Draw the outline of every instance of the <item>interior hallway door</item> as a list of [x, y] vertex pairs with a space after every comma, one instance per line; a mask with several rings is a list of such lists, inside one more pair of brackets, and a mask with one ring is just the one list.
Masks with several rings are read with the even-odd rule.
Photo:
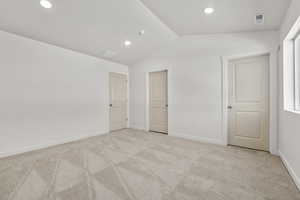
[[149, 122], [150, 131], [165, 133], [167, 134], [168, 132], [168, 72], [166, 71], [160, 71], [158, 72], [152, 72], [150, 73], [149, 82], [150, 98], [149, 102], [150, 106], [150, 124]]
[[229, 63], [228, 76], [229, 96], [228, 103], [229, 101], [228, 109], [229, 117], [228, 115], [229, 123], [229, 144], [238, 146], [267, 151], [269, 148], [269, 127], [268, 123], [269, 115], [269, 56], [258, 56], [243, 59], [235, 60]]
[[111, 73], [109, 74], [110, 82], [110, 131], [113, 131], [123, 129], [127, 127], [127, 75], [123, 74], [115, 73]]

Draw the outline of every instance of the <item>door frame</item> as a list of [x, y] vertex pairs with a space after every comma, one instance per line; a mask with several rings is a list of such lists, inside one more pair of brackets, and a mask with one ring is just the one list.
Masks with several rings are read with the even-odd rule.
[[[271, 90], [274, 86], [273, 80], [274, 82], [274, 71], [272, 71], [272, 67], [274, 64], [274, 58], [271, 51], [265, 51], [267, 52], [254, 53], [244, 54], [232, 56], [221, 56], [222, 66], [222, 143], [227, 146], [229, 145], [228, 136], [229, 138], [228, 123], [228, 107], [227, 109], [228, 103], [228, 92], [229, 88], [228, 81], [228, 76], [229, 64], [231, 61], [240, 59], [247, 58], [262, 56], [268, 56], [269, 58], [268, 75], [269, 79], [268, 90], [268, 106], [267, 110], [268, 116], [267, 124], [268, 126], [267, 139], [269, 150], [272, 154], [278, 154], [277, 150], [277, 106], [274, 113], [273, 113], [269, 112], [274, 108], [272, 100], [273, 98], [277, 105], [277, 93], [273, 94]], [[274, 144], [271, 139], [272, 137], [276, 139], [273, 139], [276, 143]], [[277, 70], [275, 74], [275, 80], [277, 77]], [[276, 59], [275, 60], [275, 66], [277, 66]], [[275, 89], [277, 90], [277, 85], [275, 85]], [[274, 120], [274, 114], [276, 114]]]
[[130, 108], [129, 101], [129, 82], [129, 74], [127, 73], [117, 72], [111, 71], [109, 72], [108, 73], [108, 131], [109, 133], [113, 132], [115, 132], [111, 130], [111, 110], [110, 106], [111, 102], [111, 74], [118, 74], [125, 75], [126, 77], [126, 93], [127, 97], [126, 108], [126, 114], [127, 118], [126, 127], [124, 128], [129, 128], [129, 115], [130, 117], [129, 108]]
[[167, 125], [168, 127], [168, 131], [167, 135], [170, 135], [170, 131], [169, 129], [170, 125], [169, 121], [170, 122], [170, 102], [170, 86], [169, 88], [170, 82], [170, 69], [166, 68], [161, 68], [163, 69], [159, 69], [151, 71], [147, 71], [146, 74], [146, 117], [145, 115], [146, 123], [146, 131], [149, 132], [150, 130], [150, 73], [157, 72], [161, 72], [166, 71], [167, 73], [167, 90], [168, 108], [168, 121]]

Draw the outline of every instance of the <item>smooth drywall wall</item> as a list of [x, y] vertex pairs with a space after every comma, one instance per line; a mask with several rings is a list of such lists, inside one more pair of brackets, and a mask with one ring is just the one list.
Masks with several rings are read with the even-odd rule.
[[130, 80], [130, 124], [132, 128], [147, 129], [148, 124], [147, 101], [147, 76], [148, 72], [169, 69], [169, 134], [171, 135], [220, 144], [224, 144], [223, 137], [223, 122], [222, 117], [223, 113], [222, 100], [222, 57], [256, 55], [264, 53], [270, 53], [270, 75], [271, 117], [270, 116], [271, 124], [270, 130], [271, 134], [271, 152], [277, 154], [277, 114], [276, 110], [277, 106], [277, 63], [276, 54], [278, 46], [279, 36], [278, 32], [269, 32], [244, 33], [234, 34], [224, 34], [197, 36], [188, 36], [180, 38], [173, 44], [154, 54], [149, 58], [133, 66], [129, 66]]
[[0, 97], [0, 156], [5, 156], [26, 151], [66, 142], [93, 135], [107, 133], [109, 124], [109, 86], [108, 75], [110, 71], [124, 73], [128, 73], [128, 67], [53, 46], [4, 32], [0, 31]]
[[[300, 114], [298, 114], [284, 110], [283, 93], [283, 68], [284, 70], [283, 61], [283, 49], [285, 48], [281, 48], [279, 55], [280, 60], [279, 75], [279, 85], [280, 83], [279, 92], [279, 101], [280, 105], [279, 114], [279, 151], [281, 156], [299, 188], [300, 190]], [[283, 41], [296, 21], [300, 15], [300, 0], [293, 0], [281, 27], [280, 33], [281, 41], [281, 46], [283, 47]]]

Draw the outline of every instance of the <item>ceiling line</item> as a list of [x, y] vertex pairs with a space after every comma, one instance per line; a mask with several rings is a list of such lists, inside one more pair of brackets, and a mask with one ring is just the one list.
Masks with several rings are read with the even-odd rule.
[[147, 13], [148, 14], [158, 21], [162, 26], [166, 28], [166, 32], [167, 31], [173, 35], [174, 37], [174, 39], [176, 39], [180, 37], [181, 37], [177, 32], [170, 28], [170, 26], [169, 26], [159, 17], [149, 8], [141, 1], [143, 0], [136, 0], [140, 5]]
[[129, 65], [121, 62], [116, 61], [106, 58], [105, 58], [88, 53], [78, 50], [66, 47], [53, 43], [47, 42], [43, 40], [37, 39], [30, 36], [25, 35], [10, 31], [0, 28], [0, 32], [7, 33], [5, 34], [10, 34], [16, 37], [18, 37], [29, 40], [39, 43], [43, 45], [46, 45], [61, 49], [75, 53], [90, 57], [91, 58], [108, 62], [114, 64], [121, 65], [129, 67]]

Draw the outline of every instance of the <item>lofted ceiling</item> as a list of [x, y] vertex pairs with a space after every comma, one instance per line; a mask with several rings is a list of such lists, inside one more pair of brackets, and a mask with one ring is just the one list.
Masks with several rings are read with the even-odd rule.
[[[290, 0], [184, 0], [142, 0], [142, 2], [173, 30], [180, 35], [189, 35], [204, 34], [217, 33], [240, 32], [278, 29], [290, 3]], [[257, 25], [254, 23], [256, 14], [265, 14], [265, 23], [262, 25]], [[204, 8], [211, 7], [215, 9], [214, 13], [210, 15], [205, 15]]]
[[[176, 0], [90, 0], [86, 1], [82, 0], [49, 0], [54, 6], [50, 9], [45, 9], [40, 6], [40, 0], [8, 0], [1, 2], [0, 10], [0, 30], [6, 31], [58, 46], [101, 58], [128, 65], [130, 65], [144, 58], [157, 49], [170, 43], [180, 35], [216, 33], [267, 30], [271, 30], [278, 29], [291, 0]], [[265, 25], [254, 25], [254, 16], [259, 13], [265, 14]], [[213, 7], [216, 11], [210, 15], [205, 15], [203, 11], [205, 7]], [[129, 40], [133, 43], [129, 48], [124, 45], [124, 40]], [[139, 33], [142, 29], [146, 32], [141, 37]]]
[[[146, 56], [152, 51], [163, 44], [171, 41], [176, 35], [170, 30], [138, 0], [49, 0], [54, 6], [50, 9], [46, 9], [40, 6], [40, 0], [7, 0], [1, 2], [0, 9], [0, 30], [10, 32], [37, 40], [94, 56], [129, 65]], [[133, 43], [129, 48], [124, 46], [124, 40], [129, 40]], [[141, 30], [145, 31], [144, 36], [138, 36]]]

